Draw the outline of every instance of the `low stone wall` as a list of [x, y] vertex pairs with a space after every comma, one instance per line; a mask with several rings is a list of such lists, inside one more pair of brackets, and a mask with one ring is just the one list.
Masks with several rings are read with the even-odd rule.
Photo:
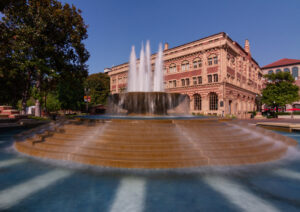
[[[292, 118], [292, 115], [278, 115], [278, 118], [281, 119], [287, 119]], [[300, 119], [300, 115], [293, 115], [293, 119]]]

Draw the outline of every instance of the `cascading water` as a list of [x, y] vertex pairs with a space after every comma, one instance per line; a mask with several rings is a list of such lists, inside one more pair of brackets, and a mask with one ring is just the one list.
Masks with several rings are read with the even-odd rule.
[[151, 56], [150, 43], [148, 40], [146, 43], [146, 49], [142, 43], [142, 49], [141, 47], [138, 69], [137, 68], [137, 63], [135, 49], [133, 45], [130, 57], [129, 69], [128, 86], [127, 91], [130, 92], [164, 92], [163, 79], [164, 75], [163, 74], [163, 53], [162, 46], [160, 43], [158, 52], [156, 57], [154, 74], [153, 74], [151, 62]]
[[163, 69], [163, 55], [162, 46], [160, 43], [159, 48], [159, 50], [157, 54], [155, 65], [154, 80], [153, 91], [157, 92], [161, 92], [164, 91], [163, 76], [164, 76]]
[[[130, 56], [130, 61], [129, 66], [131, 71], [129, 71], [129, 75], [128, 78], [129, 80], [134, 82], [137, 81], [137, 77], [136, 60], [135, 48], [133, 45], [132, 48]], [[137, 84], [135, 83], [128, 83], [127, 89], [128, 91], [129, 92], [137, 90]]]
[[109, 112], [116, 114], [124, 113], [124, 109], [128, 114], [167, 115], [169, 110], [171, 113], [188, 114], [189, 102], [188, 96], [176, 93], [164, 93], [163, 54], [162, 45], [160, 44], [155, 60], [155, 69], [152, 71], [151, 57], [150, 42], [148, 40], [144, 49], [143, 43], [141, 49], [140, 54], [139, 65], [137, 62], [135, 50], [133, 45], [130, 56], [127, 92], [118, 94], [111, 95], [109, 99]]

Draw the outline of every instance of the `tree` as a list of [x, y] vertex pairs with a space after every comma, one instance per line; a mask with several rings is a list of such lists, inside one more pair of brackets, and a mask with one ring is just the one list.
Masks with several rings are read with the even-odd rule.
[[[76, 9], [74, 5], [62, 4], [56, 0], [17, 0], [15, 1], [10, 1], [1, 6], [4, 16], [1, 22], [1, 34], [3, 34], [3, 42], [7, 42], [10, 44], [3, 60], [9, 61], [9, 66], [5, 65], [5, 71], [11, 72], [15, 69], [24, 80], [22, 90], [22, 100], [24, 107], [31, 91], [30, 90], [33, 86], [36, 100], [36, 115], [40, 115], [40, 106], [46, 91], [50, 91], [53, 84], [59, 84], [64, 76], [70, 75], [83, 78], [75, 80], [82, 82], [87, 76], [87, 65], [84, 64], [88, 60], [89, 55], [82, 41], [87, 38], [87, 28], [81, 16], [81, 11]], [[72, 90], [73, 88], [69, 86], [67, 88]]]
[[84, 80], [86, 77], [85, 73], [80, 72], [76, 71], [69, 71], [71, 72], [66, 72], [62, 74], [58, 83], [58, 98], [61, 104], [61, 109], [68, 110], [79, 110], [84, 103], [83, 101], [84, 93]]
[[85, 84], [86, 88], [90, 89], [91, 103], [95, 105], [100, 104], [105, 104], [110, 91], [110, 79], [108, 75], [104, 73], [99, 73], [95, 74], [89, 75], [85, 82]]
[[270, 106], [276, 107], [278, 111], [278, 106], [285, 106], [286, 104], [290, 104], [299, 99], [299, 88], [298, 86], [294, 84], [294, 79], [290, 73], [288, 72], [281, 72], [274, 74], [274, 73], [266, 75], [265, 76], [265, 77], [267, 81], [266, 87], [263, 89], [262, 94], [262, 102], [267, 105]]

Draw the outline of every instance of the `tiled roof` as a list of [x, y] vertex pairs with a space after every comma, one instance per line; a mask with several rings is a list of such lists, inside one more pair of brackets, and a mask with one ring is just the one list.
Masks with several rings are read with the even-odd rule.
[[281, 59], [265, 66], [261, 68], [264, 68], [262, 69], [275, 67], [289, 65], [300, 63], [300, 60], [294, 59], [282, 58], [284, 59]]

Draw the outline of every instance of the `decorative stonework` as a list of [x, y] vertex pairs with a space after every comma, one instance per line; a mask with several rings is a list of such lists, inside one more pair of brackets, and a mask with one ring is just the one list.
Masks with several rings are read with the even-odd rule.
[[[165, 85], [165, 91], [173, 93], [178, 92], [190, 95], [191, 107], [191, 112], [193, 112], [193, 94], [200, 94], [202, 99], [201, 113], [215, 113], [219, 115], [231, 114], [241, 117], [255, 108], [254, 102], [245, 99], [237, 96], [249, 96], [255, 99], [255, 95], [260, 93], [262, 86], [262, 73], [256, 61], [237, 43], [233, 41], [224, 33], [220, 33], [173, 48], [169, 48], [164, 51]], [[108, 72], [111, 77], [111, 93], [119, 93], [125, 89], [127, 81], [128, 63], [125, 63], [118, 66], [112, 67], [112, 71]], [[213, 112], [208, 110], [209, 100], [207, 97], [212, 92], [217, 93], [219, 104], [223, 101], [223, 106], [218, 108], [218, 110]], [[201, 58], [201, 67], [194, 68], [193, 62], [197, 58]], [[210, 66], [207, 59], [212, 55], [217, 57], [216, 62], [212, 62]], [[234, 110], [231, 108], [233, 104], [243, 105], [241, 107]], [[154, 63], [156, 55], [151, 56], [152, 67], [154, 67]], [[190, 64], [182, 69], [182, 62]], [[176, 65], [176, 69], [169, 70], [171, 65]], [[230, 89], [234, 94], [229, 96], [227, 90]], [[201, 84], [199, 84], [198, 77], [201, 77]], [[182, 84], [183, 79], [185, 84]], [[196, 84], [193, 83], [196, 79]]]

